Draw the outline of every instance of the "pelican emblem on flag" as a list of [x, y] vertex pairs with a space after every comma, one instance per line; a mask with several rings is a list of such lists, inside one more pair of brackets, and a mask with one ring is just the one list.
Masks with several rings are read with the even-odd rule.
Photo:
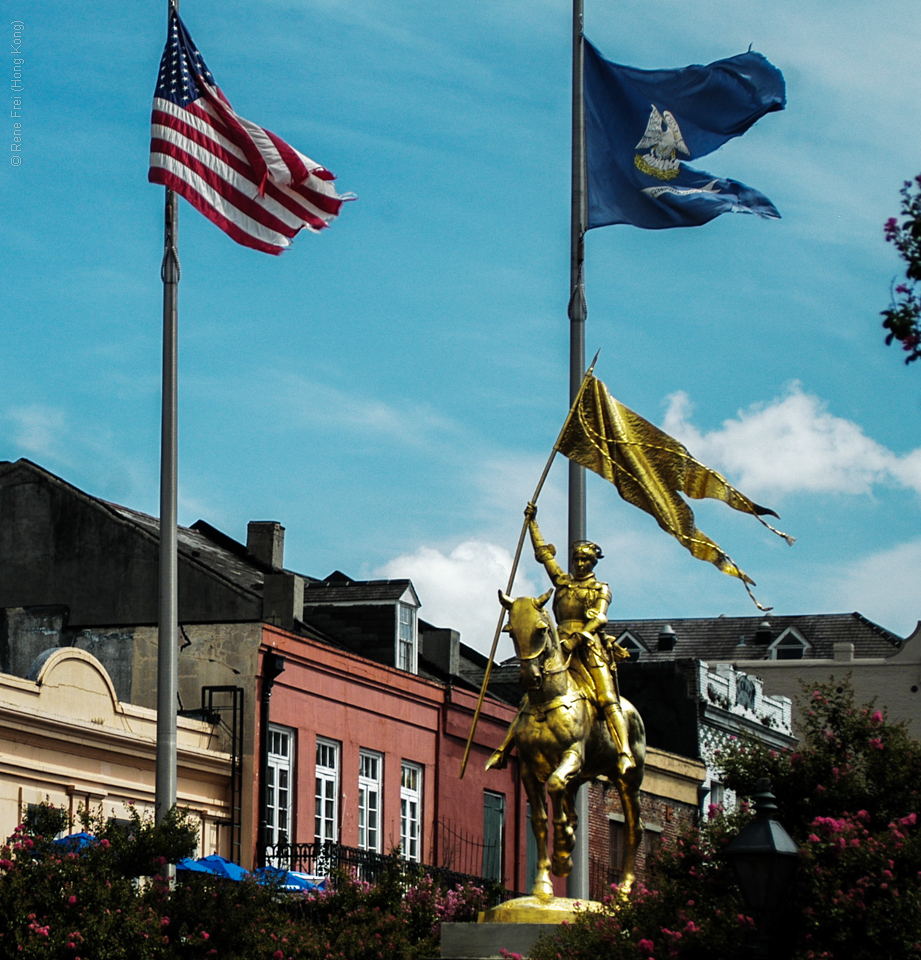
[[671, 112], [666, 110], [661, 114], [653, 103], [645, 132], [635, 149], [639, 150], [651, 148], [646, 155], [635, 154], [634, 165], [643, 173], [664, 180], [670, 180], [676, 177], [680, 170], [680, 162], [675, 156], [679, 152], [690, 158], [690, 154], [677, 121]]

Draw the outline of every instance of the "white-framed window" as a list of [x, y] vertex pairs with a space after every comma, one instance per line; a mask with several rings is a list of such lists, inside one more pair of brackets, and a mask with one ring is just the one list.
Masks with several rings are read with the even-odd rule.
[[271, 845], [289, 842], [291, 838], [291, 813], [292, 803], [291, 786], [293, 782], [294, 762], [294, 732], [287, 728], [270, 725], [268, 733], [266, 767], [266, 823], [267, 831], [266, 842]]
[[415, 862], [421, 862], [422, 794], [423, 769], [420, 765], [403, 760], [401, 767], [401, 854], [405, 859]]
[[361, 749], [359, 757], [358, 800], [358, 825], [359, 829], [358, 848], [366, 850], [381, 852], [381, 793], [383, 757], [378, 753]]
[[339, 777], [340, 763], [340, 743], [317, 737], [316, 759], [315, 843], [336, 842], [338, 838]]
[[417, 672], [416, 611], [412, 606], [402, 602], [397, 605], [398, 609], [397, 614], [396, 663], [398, 668], [414, 674]]

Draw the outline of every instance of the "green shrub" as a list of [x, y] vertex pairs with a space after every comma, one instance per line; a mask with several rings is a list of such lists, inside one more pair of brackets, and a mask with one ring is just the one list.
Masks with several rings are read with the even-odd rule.
[[0, 850], [0, 956], [42, 960], [266, 960], [420, 960], [438, 955], [440, 926], [442, 921], [472, 919], [488, 904], [485, 891], [471, 885], [446, 889], [394, 857], [391, 869], [373, 886], [339, 876], [332, 891], [296, 896], [251, 880], [236, 882], [198, 873], [182, 874], [173, 888], [161, 875], [166, 864], [192, 853], [196, 835], [185, 813], [173, 809], [160, 825], [133, 813], [128, 824], [117, 824], [98, 813], [81, 812], [81, 823], [96, 839], [78, 850], [52, 841], [67, 823], [64, 812], [41, 804]]
[[[921, 829], [918, 812], [921, 783], [921, 745], [871, 703], [856, 708], [851, 683], [834, 681], [805, 689], [803, 742], [794, 750], [776, 751], [756, 741], [736, 741], [720, 757], [726, 786], [748, 796], [762, 776], [771, 779], [782, 823], [800, 847], [801, 867], [780, 925], [780, 947], [798, 960], [870, 960], [921, 957]], [[532, 954], [533, 960], [595, 960], [600, 954], [608, 960], [732, 960], [743, 953], [754, 924], [743, 908], [722, 851], [750, 815], [745, 805], [731, 816], [712, 806], [707, 822], [679, 837], [674, 845], [663, 848], [653, 864], [648, 887], [638, 883], [628, 899], [611, 898], [600, 915], [583, 914], [556, 937], [541, 941]]]

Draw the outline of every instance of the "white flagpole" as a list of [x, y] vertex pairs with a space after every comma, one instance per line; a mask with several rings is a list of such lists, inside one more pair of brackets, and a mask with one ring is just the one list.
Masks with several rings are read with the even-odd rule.
[[163, 347], [160, 492], [160, 544], [159, 567], [157, 723], [155, 790], [155, 819], [159, 824], [177, 800], [178, 623], [177, 452], [177, 341], [179, 264], [178, 251], [178, 196], [167, 188], [165, 192], [164, 249], [161, 271], [163, 286]]
[[[584, 236], [587, 220], [586, 201], [585, 122], [583, 85], [584, 63], [583, 24], [583, 0], [573, 0], [572, 122], [571, 265], [571, 293], [568, 310], [570, 322], [570, 404], [574, 403], [583, 383], [585, 367], [585, 325], [587, 314], [584, 287]], [[567, 896], [584, 901], [589, 899], [589, 786], [584, 784], [578, 791], [576, 805], [579, 822], [573, 854], [573, 868], [567, 880]], [[569, 460], [569, 544], [586, 539], [586, 501], [585, 468]]]

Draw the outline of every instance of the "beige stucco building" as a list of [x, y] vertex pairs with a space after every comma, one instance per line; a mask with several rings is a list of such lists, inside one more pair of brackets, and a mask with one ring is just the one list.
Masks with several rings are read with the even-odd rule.
[[735, 667], [755, 673], [763, 678], [765, 690], [772, 694], [789, 697], [794, 701], [803, 694], [803, 686], [849, 678], [859, 703], [874, 701], [877, 706], [885, 708], [889, 721], [905, 721], [909, 732], [916, 738], [921, 738], [921, 622], [912, 634], [902, 641], [901, 646], [889, 656], [856, 656], [854, 643], [849, 641], [834, 643], [832, 659], [811, 658], [764, 661], [735, 660]]
[[796, 728], [804, 685], [850, 678], [858, 704], [874, 701], [878, 707], [884, 708], [890, 721], [904, 721], [913, 737], [921, 737], [921, 622], [909, 637], [901, 638], [856, 612], [840, 614], [825, 614], [628, 621], [611, 622], [609, 629], [631, 651], [631, 663], [653, 664], [697, 658], [712, 665], [730, 664], [743, 673], [762, 679], [765, 696], [790, 698], [793, 704], [793, 723]]
[[[36, 659], [27, 679], [0, 673], [0, 837], [10, 836], [30, 806], [46, 799], [76, 815], [81, 805], [100, 810], [107, 817], [126, 819], [132, 806], [143, 814], [153, 813], [156, 740], [156, 712], [150, 709], [119, 702], [110, 675], [94, 656], [73, 646], [50, 649]], [[222, 825], [230, 821], [229, 799], [230, 756], [217, 750], [213, 726], [198, 720], [178, 718], [178, 804], [188, 809], [199, 826], [199, 854], [227, 853], [229, 834]]]

